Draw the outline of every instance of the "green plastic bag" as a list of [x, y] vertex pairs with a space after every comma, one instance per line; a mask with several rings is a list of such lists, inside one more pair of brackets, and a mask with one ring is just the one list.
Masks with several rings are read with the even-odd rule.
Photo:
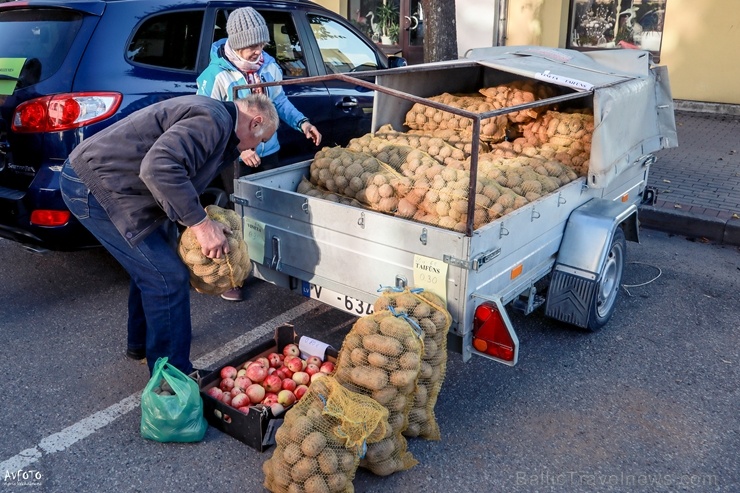
[[[142, 413], [140, 431], [144, 438], [162, 442], [196, 442], [201, 440], [204, 436], [208, 426], [203, 414], [203, 403], [197, 383], [175, 367], [167, 363], [167, 357], [157, 359], [153, 369], [152, 377], [143, 391], [141, 399], [141, 407]], [[171, 387], [172, 395], [168, 395], [170, 388], [162, 392], [161, 386]]]

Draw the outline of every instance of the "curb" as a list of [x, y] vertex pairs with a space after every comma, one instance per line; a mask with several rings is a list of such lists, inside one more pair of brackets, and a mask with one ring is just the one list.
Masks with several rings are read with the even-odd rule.
[[704, 209], [700, 208], [703, 212], [692, 211], [692, 206], [665, 202], [656, 206], [642, 205], [639, 209], [640, 224], [647, 228], [689, 237], [705, 238], [718, 244], [740, 246], [740, 218], [728, 212]]

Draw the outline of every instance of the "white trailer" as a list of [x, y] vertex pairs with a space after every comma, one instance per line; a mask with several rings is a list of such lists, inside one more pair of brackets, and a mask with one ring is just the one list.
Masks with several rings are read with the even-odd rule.
[[[471, 219], [465, 234], [361, 208], [344, 205], [296, 193], [301, 178], [309, 176], [310, 161], [240, 178], [235, 184], [234, 202], [243, 219], [255, 276], [358, 315], [368, 314], [381, 286], [425, 284], [443, 295], [453, 319], [448, 347], [458, 350], [467, 362], [473, 353], [511, 365], [517, 363], [519, 344], [506, 310], [519, 307], [527, 315], [543, 304], [546, 316], [593, 331], [607, 323], [613, 312], [625, 261], [626, 240], [639, 241], [638, 203], [654, 198], [646, 183], [654, 151], [677, 145], [673, 108], [666, 68], [652, 65], [647, 52], [632, 50], [582, 53], [570, 50], [533, 47], [498, 47], [473, 50], [467, 59], [413, 66], [377, 72], [375, 84], [343, 75], [337, 76], [375, 90], [373, 131], [388, 123], [400, 130], [411, 105], [443, 92], [464, 93], [526, 77], [559, 87], [559, 96], [480, 115], [441, 105], [445, 110], [472, 119], [474, 143], [479, 136], [481, 119], [534, 106], [558, 103], [592, 108], [595, 126], [588, 174], [473, 231]], [[474, 145], [471, 160], [471, 190], [475, 190], [478, 151]]]

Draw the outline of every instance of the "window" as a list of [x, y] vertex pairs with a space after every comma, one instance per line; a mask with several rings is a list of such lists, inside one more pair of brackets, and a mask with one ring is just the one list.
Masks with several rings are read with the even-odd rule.
[[[266, 21], [270, 35], [270, 42], [263, 50], [276, 59], [283, 72], [284, 78], [303, 77], [308, 75], [301, 43], [296, 30], [291, 14], [287, 12], [267, 11], [259, 11]], [[213, 38], [213, 42], [227, 37], [226, 26], [228, 15], [232, 10], [219, 10], [217, 13], [215, 30]]]
[[64, 60], [71, 45], [80, 29], [82, 17], [79, 13], [57, 9], [29, 9], [25, 10], [13, 10], [0, 13], [0, 58], [25, 58], [16, 87], [22, 88], [47, 79], [56, 73]]
[[571, 0], [570, 13], [568, 48], [589, 50], [594, 49], [629, 48], [651, 51], [655, 57], [659, 57], [661, 46], [665, 9], [667, 0]]
[[127, 53], [127, 59], [132, 62], [166, 68], [195, 71], [199, 43], [203, 24], [204, 10], [162, 14], [148, 19], [138, 29], [131, 40]]
[[376, 55], [372, 48], [350, 30], [337, 22], [323, 16], [311, 15], [309, 19], [310, 25], [316, 39], [327, 73], [343, 73], [367, 70], [375, 70], [379, 68]]

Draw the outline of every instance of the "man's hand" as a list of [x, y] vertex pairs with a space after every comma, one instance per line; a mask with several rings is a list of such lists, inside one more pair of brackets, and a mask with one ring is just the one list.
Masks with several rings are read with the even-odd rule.
[[242, 151], [240, 155], [241, 160], [249, 167], [255, 167], [260, 166], [261, 160], [258, 154], [252, 149], [247, 149], [249, 150]]
[[210, 258], [220, 258], [229, 253], [229, 246], [225, 235], [232, 233], [231, 229], [223, 223], [207, 218], [199, 224], [190, 227], [201, 246], [201, 250], [204, 255]]
[[303, 132], [307, 139], [313, 140], [314, 145], [318, 146], [320, 144], [322, 137], [320, 133], [316, 127], [307, 121], [300, 126]]

